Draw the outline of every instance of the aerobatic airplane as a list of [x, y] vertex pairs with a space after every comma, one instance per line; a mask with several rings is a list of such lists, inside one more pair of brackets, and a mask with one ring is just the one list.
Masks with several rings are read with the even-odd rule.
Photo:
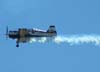
[[38, 29], [32, 28], [34, 29], [20, 28], [16, 31], [8, 31], [8, 27], [7, 26], [6, 32], [6, 36], [12, 39], [16, 39], [16, 47], [19, 47], [19, 43], [24, 43], [29, 42], [31, 38], [35, 38], [44, 37], [50, 37], [51, 38], [57, 36], [57, 33], [54, 25], [49, 26], [49, 29], [46, 31]]

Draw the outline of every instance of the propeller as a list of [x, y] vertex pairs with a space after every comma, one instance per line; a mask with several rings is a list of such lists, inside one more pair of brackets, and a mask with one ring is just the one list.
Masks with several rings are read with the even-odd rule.
[[8, 38], [8, 25], [6, 28], [6, 38]]

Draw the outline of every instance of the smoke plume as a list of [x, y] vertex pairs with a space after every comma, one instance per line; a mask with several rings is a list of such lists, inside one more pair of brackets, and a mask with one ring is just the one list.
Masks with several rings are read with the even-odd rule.
[[35, 42], [44, 43], [49, 41], [47, 40], [52, 40], [50, 41], [58, 44], [65, 43], [72, 45], [77, 44], [89, 44], [87, 43], [91, 44], [91, 43], [95, 45], [100, 45], [100, 36], [98, 35], [69, 35], [67, 36], [63, 35], [61, 36], [57, 36], [51, 39], [49, 39], [45, 37], [44, 37], [37, 39], [38, 38], [33, 38], [32, 37], [31, 42]]

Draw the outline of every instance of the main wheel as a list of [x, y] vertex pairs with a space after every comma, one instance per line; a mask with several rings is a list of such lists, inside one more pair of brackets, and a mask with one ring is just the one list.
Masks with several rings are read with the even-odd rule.
[[16, 45], [16, 47], [19, 47], [19, 45]]

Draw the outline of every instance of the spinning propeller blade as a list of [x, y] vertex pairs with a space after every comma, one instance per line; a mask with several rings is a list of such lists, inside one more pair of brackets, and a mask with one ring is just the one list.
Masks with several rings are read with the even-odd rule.
[[8, 38], [8, 25], [6, 28], [6, 38]]

